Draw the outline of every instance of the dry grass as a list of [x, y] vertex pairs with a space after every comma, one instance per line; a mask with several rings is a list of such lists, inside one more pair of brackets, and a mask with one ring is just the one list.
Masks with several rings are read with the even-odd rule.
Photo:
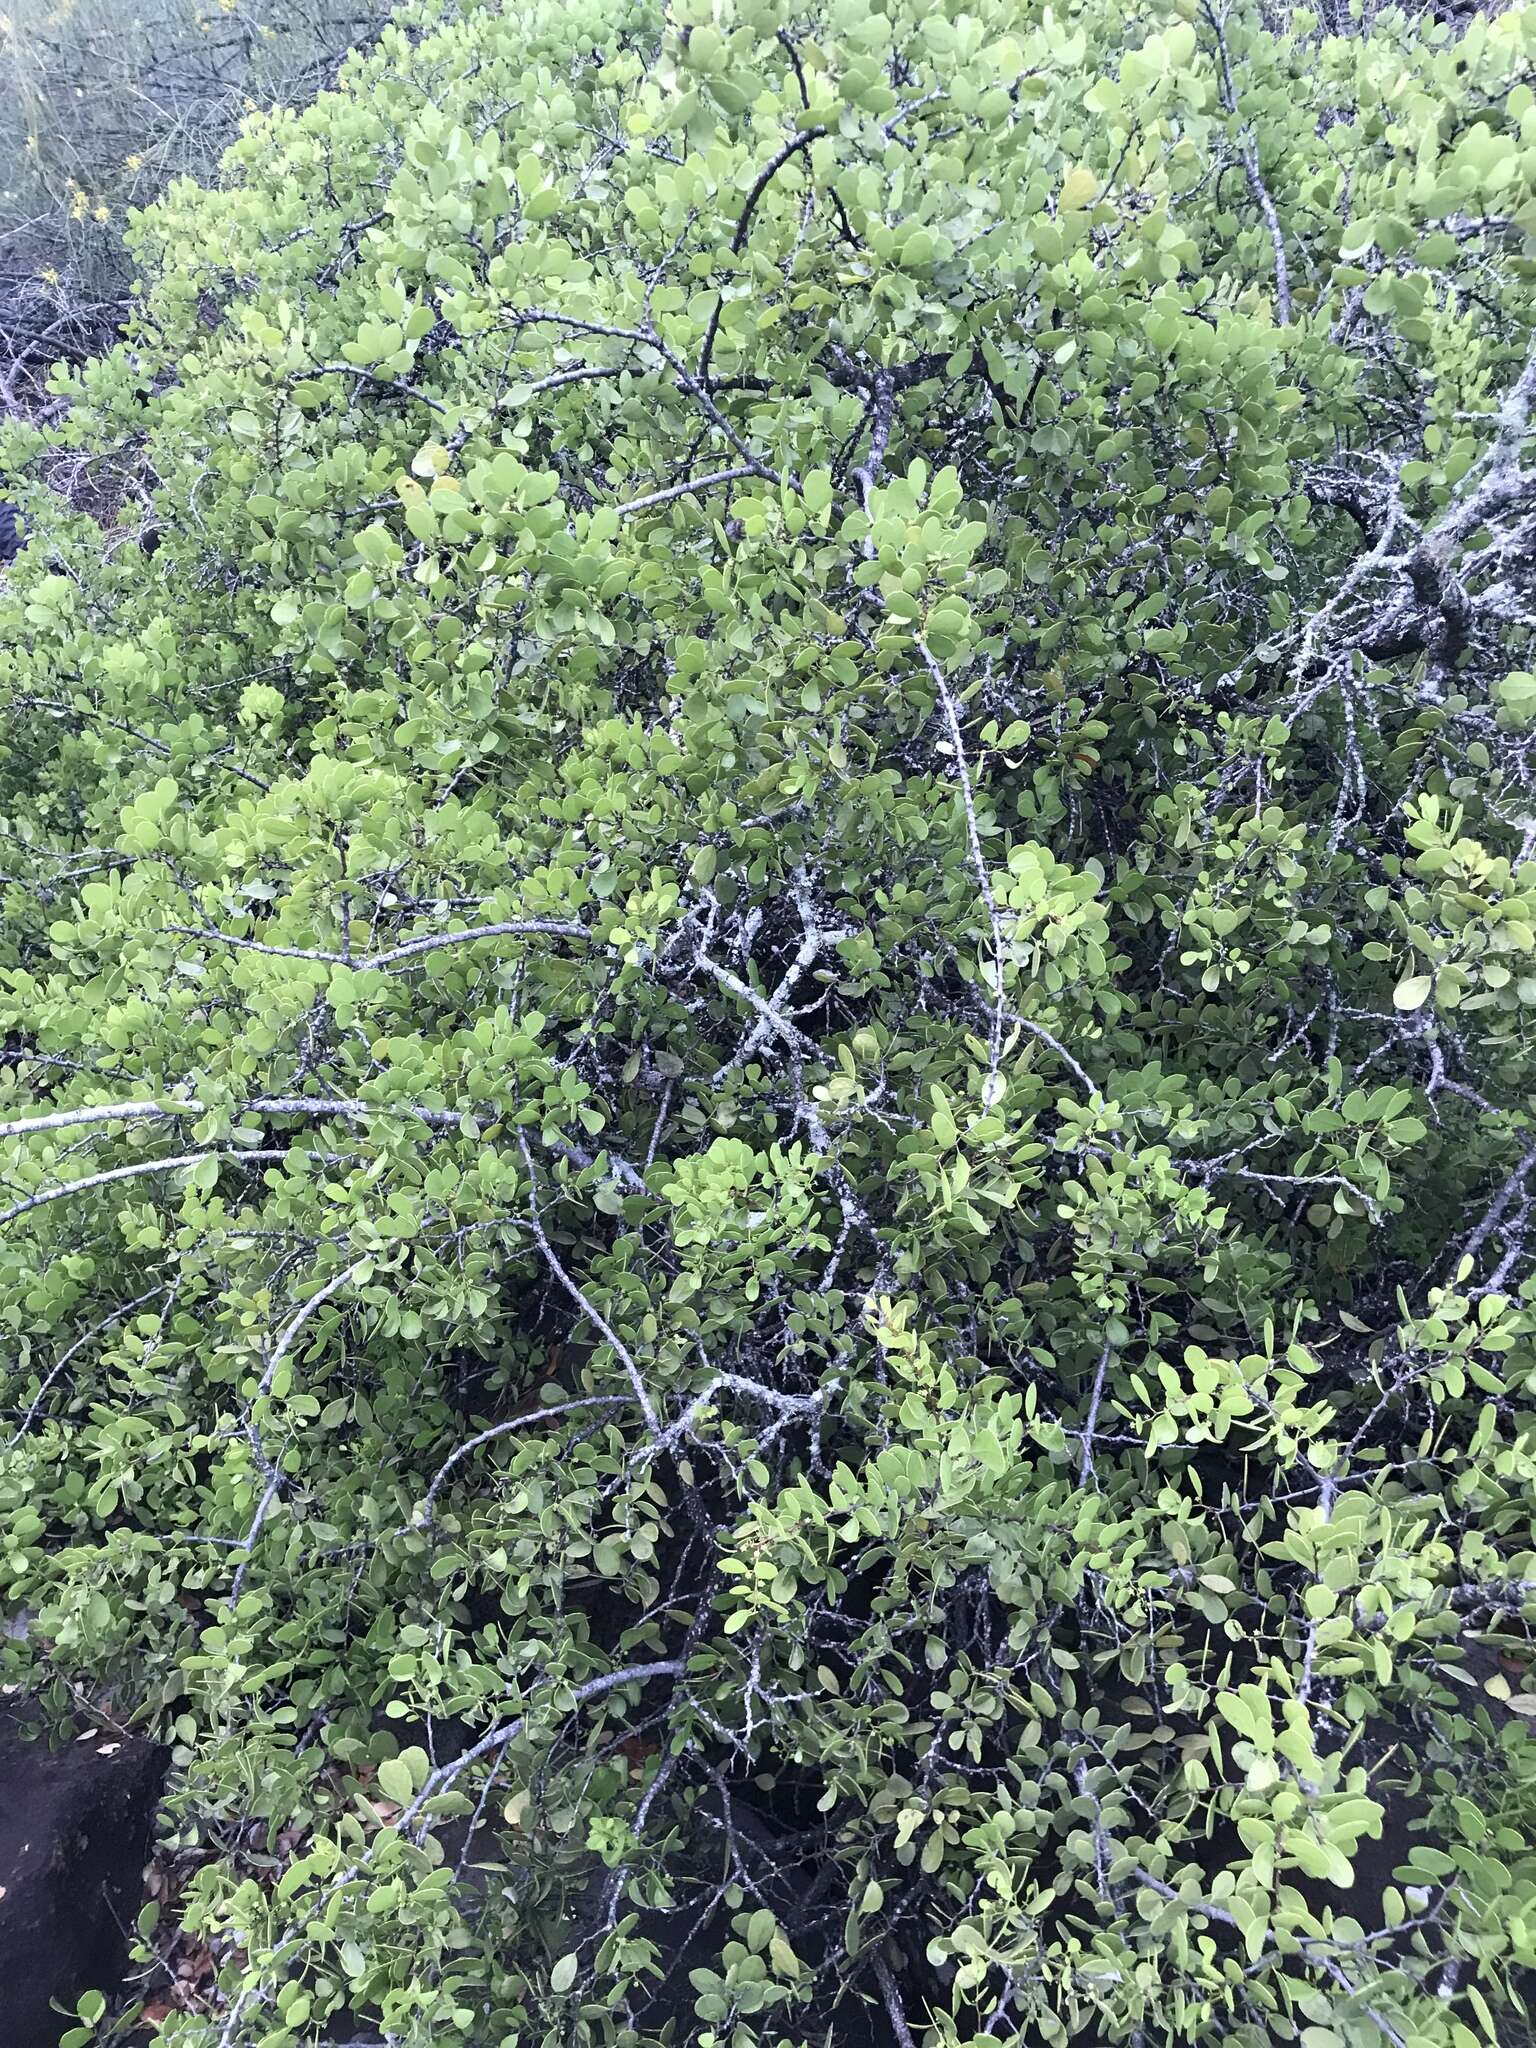
[[146, 0], [131, 14], [119, 0], [11, 0], [12, 12], [0, 14], [0, 412], [31, 411], [48, 363], [90, 356], [113, 337], [127, 307], [131, 268], [123, 238], [128, 216], [178, 175], [211, 176], [243, 113], [253, 105], [305, 100], [328, 80], [349, 47], [371, 38], [387, 14], [386, 0]]

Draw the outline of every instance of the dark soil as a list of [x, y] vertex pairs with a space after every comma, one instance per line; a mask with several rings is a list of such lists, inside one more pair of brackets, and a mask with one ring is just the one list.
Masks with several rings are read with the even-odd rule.
[[153, 1817], [165, 1771], [164, 1753], [146, 1742], [95, 1731], [60, 1748], [25, 1737], [25, 1708], [0, 1705], [0, 1986], [4, 1986], [3, 2038], [6, 2048], [57, 2048], [83, 1993], [100, 1989], [111, 2001], [125, 1968], [127, 1939], [140, 1905]]

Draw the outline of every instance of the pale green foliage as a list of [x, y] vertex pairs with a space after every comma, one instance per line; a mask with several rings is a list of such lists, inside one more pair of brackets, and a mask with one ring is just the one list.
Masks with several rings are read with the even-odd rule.
[[1476, 2048], [1536, 1965], [1536, 1770], [1512, 1650], [1536, 1611], [1531, 1136], [1536, 930], [1530, 750], [1536, 10], [1443, 30], [1390, 13], [1350, 36], [1144, 5], [742, 0], [417, 10], [310, 109], [251, 120], [215, 191], [180, 187], [139, 226], [143, 305], [127, 346], [66, 379], [53, 438], [12, 433], [18, 469], [71, 454], [152, 493], [163, 539], [149, 558], [29, 488], [33, 542], [1, 594], [6, 902], [3, 1216], [6, 1571], [29, 1630], [4, 1655], [58, 1710], [96, 1702], [175, 1744], [170, 1825], [203, 1867], [143, 1942], [216, 1941], [218, 1986], [163, 2037], [202, 2048], [371, 2039], [427, 2044], [1037, 2042]]

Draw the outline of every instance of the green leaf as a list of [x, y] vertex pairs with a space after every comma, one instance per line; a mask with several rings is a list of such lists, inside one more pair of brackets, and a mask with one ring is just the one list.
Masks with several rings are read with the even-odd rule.
[[568, 1992], [575, 1983], [580, 1960], [575, 1952], [568, 1952], [560, 1957], [553, 1966], [550, 1977], [551, 1990], [558, 1995]]
[[1001, 1477], [1007, 1473], [1009, 1460], [995, 1432], [989, 1428], [983, 1428], [972, 1437], [972, 1448], [975, 1454], [994, 1476]]
[[410, 1767], [403, 1759], [398, 1757], [385, 1760], [378, 1765], [377, 1782], [382, 1793], [401, 1808], [409, 1805], [414, 1796], [415, 1788]]
[[1420, 1008], [1430, 997], [1434, 984], [1432, 975], [1417, 974], [1406, 978], [1398, 983], [1393, 993], [1394, 1004], [1399, 1010], [1410, 1011]]

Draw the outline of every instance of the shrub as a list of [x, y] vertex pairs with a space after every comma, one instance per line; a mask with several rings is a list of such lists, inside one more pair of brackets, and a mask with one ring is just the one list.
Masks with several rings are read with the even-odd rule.
[[10, 1678], [174, 1744], [167, 1897], [140, 1921], [146, 1962], [195, 1961], [162, 2036], [175, 2044], [697, 2042], [1478, 2044], [1517, 2014], [1536, 1936], [1536, 1771], [1519, 1660], [1535, 1605], [1531, 1234], [1536, 916], [1531, 784], [1536, 10], [1447, 30], [1386, 11], [1361, 33], [1138, 4], [545, 0], [406, 18], [308, 110], [253, 118], [213, 192], [180, 185], [136, 229], [143, 298], [126, 345], [59, 380], [60, 422], [11, 435], [16, 464], [73, 458], [151, 498], [162, 539], [149, 558], [37, 488], [5, 596], [4, 1306]]

